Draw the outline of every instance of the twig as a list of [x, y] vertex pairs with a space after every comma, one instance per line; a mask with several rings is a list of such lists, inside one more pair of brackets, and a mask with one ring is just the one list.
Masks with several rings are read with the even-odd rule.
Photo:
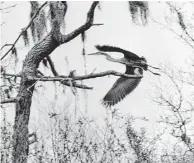
[[3, 8], [0, 8], [0, 11], [6, 10], [14, 7], [18, 5], [16, 4], [14, 5]]
[[[90, 89], [90, 90], [94, 88], [90, 87], [89, 87], [85, 85], [81, 85], [76, 83], [71, 84], [70, 82], [72, 81], [61, 81], [61, 84], [72, 87], [72, 86], [75, 87], [83, 89]], [[51, 68], [51, 70], [54, 76], [59, 76], [57, 71], [56, 70], [55, 66], [50, 57], [48, 55], [47, 59]]]
[[[81, 89], [85, 89], [92, 90], [93, 88], [94, 87], [89, 87], [85, 85], [74, 83], [73, 82], [73, 87], [80, 88]], [[61, 83], [67, 86], [70, 86], [71, 88], [71, 83], [70, 85], [69, 81], [62, 81]]]
[[7, 76], [16, 77], [21, 77], [21, 75], [17, 74], [12, 74], [6, 73], [2, 73], [3, 76]]
[[194, 41], [194, 38], [189, 34], [187, 30], [187, 26], [185, 24], [182, 13], [178, 10], [180, 9], [178, 9], [170, 3], [169, 2], [165, 2], [172, 8], [174, 8], [172, 9], [176, 12], [178, 19], [179, 22], [178, 23], [187, 36], [192, 40], [190, 41]]
[[1, 49], [1, 51], [4, 47], [9, 46], [13, 46], [13, 44], [6, 44], [2, 46]]
[[153, 19], [154, 22], [158, 24], [171, 31], [184, 41], [192, 48], [194, 49], [194, 46], [181, 35], [179, 34], [171, 28], [166, 25], [162, 24], [162, 23], [157, 21]]
[[1, 58], [1, 60], [3, 60], [15, 46], [18, 41], [22, 35], [23, 33], [23, 31], [27, 31], [27, 30], [31, 25], [33, 21], [37, 16], [41, 10], [47, 3], [48, 2], [46, 2], [41, 5], [41, 6], [34, 15], [28, 25], [24, 28], [15, 41], [12, 46]]
[[96, 68], [89, 74], [93, 74], [96, 70], [98, 68]]
[[11, 98], [9, 99], [1, 100], [1, 104], [12, 103], [16, 103], [17, 102], [17, 98]]
[[51, 59], [50, 56], [47, 56], [47, 59], [50, 66], [52, 72], [54, 76], [58, 76], [58, 74], [55, 68], [54, 64]]
[[100, 26], [105, 24], [102, 23], [96, 23], [92, 24], [92, 26]]

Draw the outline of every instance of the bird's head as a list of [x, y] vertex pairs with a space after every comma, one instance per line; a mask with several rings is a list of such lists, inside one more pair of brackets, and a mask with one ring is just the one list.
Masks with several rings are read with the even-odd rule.
[[146, 58], [142, 56], [141, 59], [141, 63], [143, 64], [142, 67], [146, 72], [148, 70], [147, 59]]

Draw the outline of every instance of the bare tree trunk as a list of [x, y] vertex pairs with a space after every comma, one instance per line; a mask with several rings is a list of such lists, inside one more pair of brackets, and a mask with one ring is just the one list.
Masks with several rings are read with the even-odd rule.
[[[87, 15], [87, 19], [85, 24], [76, 29], [72, 32], [66, 35], [62, 35], [60, 32], [60, 24], [56, 23], [51, 32], [39, 43], [34, 46], [28, 54], [25, 59], [23, 65], [21, 76], [21, 81], [18, 95], [17, 96], [16, 108], [15, 121], [13, 137], [13, 142], [12, 163], [27, 163], [27, 159], [29, 150], [29, 144], [28, 140], [29, 134], [28, 127], [30, 115], [30, 110], [34, 88], [36, 83], [37, 82], [30, 79], [37, 76], [37, 68], [39, 67], [39, 63], [46, 57], [50, 55], [59, 45], [70, 41], [79, 35], [84, 31], [88, 30], [93, 24], [94, 11], [98, 3], [95, 0], [92, 4]], [[58, 8], [60, 12], [65, 12], [59, 8]], [[55, 3], [61, 3], [59, 2], [52, 2]]]

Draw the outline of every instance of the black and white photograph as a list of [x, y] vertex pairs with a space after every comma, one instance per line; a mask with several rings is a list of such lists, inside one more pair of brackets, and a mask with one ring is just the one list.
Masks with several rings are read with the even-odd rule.
[[194, 163], [194, 1], [72, 1], [0, 1], [0, 65], [1, 69], [0, 82], [0, 163], [7, 163]]

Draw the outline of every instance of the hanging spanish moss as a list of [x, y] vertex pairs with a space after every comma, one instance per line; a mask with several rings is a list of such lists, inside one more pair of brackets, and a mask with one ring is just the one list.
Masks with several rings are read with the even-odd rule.
[[[50, 7], [50, 15], [51, 27], [54, 28], [54, 27], [59, 25], [61, 26], [64, 22], [64, 17], [66, 13], [67, 9], [67, 7], [68, 7], [66, 2], [65, 1], [62, 1], [58, 2], [50, 2], [49, 9]], [[60, 10], [56, 10], [59, 8], [60, 8]]]
[[84, 31], [83, 33], [81, 33], [82, 44], [83, 44], [82, 53], [83, 57], [86, 53], [85, 52], [85, 44], [86, 36]]
[[[78, 90], [74, 87], [73, 87], [73, 83], [74, 82], [70, 81], [68, 82], [73, 82], [70, 84], [72, 84], [72, 86], [70, 88], [72, 92], [72, 94], [73, 94], [75, 99], [74, 108], [74, 115], [76, 120], [77, 116], [77, 111], [79, 108], [79, 94]], [[69, 64], [69, 62], [68, 57], [65, 57], [65, 62], [66, 62], [65, 66], [66, 64], [66, 69], [69, 73], [69, 77], [72, 77], [76, 75], [76, 73], [73, 69], [73, 71], [70, 71]], [[63, 89], [64, 94], [65, 93], [65, 89]]]
[[139, 24], [140, 21], [143, 25], [145, 25], [147, 24], [148, 12], [148, 3], [145, 1], [130, 1], [128, 2], [129, 6], [129, 10], [131, 14], [133, 22], [137, 24]]
[[[82, 53], [84, 60], [84, 72], [86, 76], [87, 73], [87, 63], [86, 52], [85, 47], [86, 39], [86, 35], [84, 31], [81, 35], [82, 43], [83, 48], [82, 49]], [[87, 111], [88, 107], [88, 97], [87, 90], [83, 90], [84, 94], [85, 108], [85, 113], [89, 112]], [[83, 85], [83, 82], [82, 83]]]
[[100, 11], [102, 11], [101, 5], [100, 1], [98, 5], [99, 6], [97, 6]]
[[[37, 16], [33, 21], [31, 24], [30, 29], [31, 27], [31, 32], [33, 40], [36, 44], [37, 41], [40, 41], [44, 35], [44, 34], [46, 30], [46, 22], [45, 13], [42, 9], [39, 14]], [[32, 19], [32, 18], [37, 12], [40, 6], [38, 2], [36, 1], [30, 1], [31, 7], [30, 19]]]
[[24, 45], [27, 46], [29, 45], [29, 38], [27, 30], [23, 30], [22, 33], [22, 37], [24, 41]]
[[18, 62], [18, 55], [16, 47], [13, 47], [11, 53], [14, 59], [14, 64], [15, 64], [14, 66], [15, 68]]

